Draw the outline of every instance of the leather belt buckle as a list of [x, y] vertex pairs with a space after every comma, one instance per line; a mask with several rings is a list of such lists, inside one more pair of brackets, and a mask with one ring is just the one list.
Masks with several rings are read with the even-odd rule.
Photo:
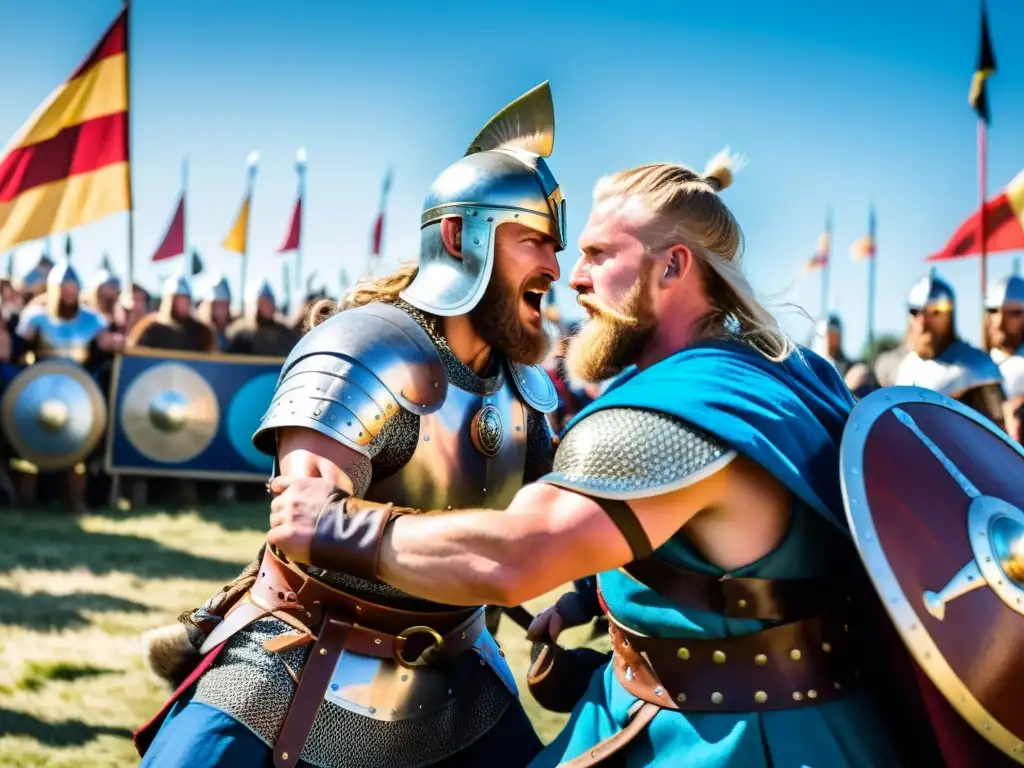
[[[411, 668], [424, 666], [428, 663], [424, 658], [428, 651], [441, 649], [444, 644], [444, 639], [437, 631], [430, 627], [421, 625], [417, 625], [404, 630], [395, 637], [395, 659], [402, 667]], [[411, 661], [406, 660], [403, 654], [406, 642], [417, 634], [428, 634], [431, 638], [432, 644], [423, 650], [415, 660]]]

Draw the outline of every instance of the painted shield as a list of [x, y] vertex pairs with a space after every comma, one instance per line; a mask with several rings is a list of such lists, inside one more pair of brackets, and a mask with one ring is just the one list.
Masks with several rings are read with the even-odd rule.
[[112, 387], [113, 412], [107, 456], [108, 471], [114, 474], [187, 477], [217, 480], [265, 480], [271, 471], [273, 460], [253, 449], [251, 438], [270, 403], [284, 359], [137, 349], [120, 357], [116, 363]]
[[0, 401], [3, 431], [20, 457], [44, 470], [57, 470], [69, 468], [81, 462], [94, 450], [106, 429], [107, 409], [103, 395], [97, 384], [83, 368], [71, 362], [54, 360], [32, 365], [15, 378]]
[[894, 387], [873, 392], [855, 407], [842, 440], [842, 481], [848, 519], [867, 570], [887, 610], [913, 657], [951, 704], [983, 737], [1018, 763], [1024, 764], [1024, 710], [1019, 706], [1024, 657], [1024, 451], [982, 415], [938, 393], [914, 387]]

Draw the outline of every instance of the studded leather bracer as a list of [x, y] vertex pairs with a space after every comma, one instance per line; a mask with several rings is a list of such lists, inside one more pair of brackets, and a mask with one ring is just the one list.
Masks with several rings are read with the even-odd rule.
[[347, 495], [344, 491], [337, 490], [324, 505], [319, 515], [310, 549], [311, 565], [331, 570], [341, 571], [366, 580], [376, 580], [381, 546], [386, 531], [390, 523], [400, 515], [417, 512], [412, 509], [374, 502]]

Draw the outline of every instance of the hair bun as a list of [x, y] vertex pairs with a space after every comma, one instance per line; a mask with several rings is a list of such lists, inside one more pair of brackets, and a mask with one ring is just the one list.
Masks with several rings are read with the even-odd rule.
[[708, 162], [702, 177], [717, 193], [732, 185], [735, 176], [746, 164], [746, 159], [738, 154], [732, 153], [729, 147], [725, 147]]

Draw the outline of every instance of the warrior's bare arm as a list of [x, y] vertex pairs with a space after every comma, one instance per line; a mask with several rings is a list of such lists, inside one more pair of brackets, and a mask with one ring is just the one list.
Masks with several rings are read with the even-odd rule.
[[[575, 579], [618, 567], [635, 559], [630, 543], [601, 503], [583, 495], [541, 482], [522, 488], [506, 510], [478, 510], [402, 515], [387, 525], [376, 564], [378, 577], [407, 593], [442, 603], [468, 605], [517, 605]], [[628, 505], [653, 549], [659, 547], [700, 511], [716, 506], [725, 491], [733, 470], [730, 466], [681, 490], [650, 498], [631, 500]], [[314, 500], [303, 514], [295, 492], [286, 508], [278, 504], [271, 518], [273, 528], [267, 540], [295, 556], [309, 544], [319, 511]], [[311, 489], [308, 499], [322, 499], [324, 493], [307, 483], [279, 477], [273, 487], [282, 491], [295, 483]]]

